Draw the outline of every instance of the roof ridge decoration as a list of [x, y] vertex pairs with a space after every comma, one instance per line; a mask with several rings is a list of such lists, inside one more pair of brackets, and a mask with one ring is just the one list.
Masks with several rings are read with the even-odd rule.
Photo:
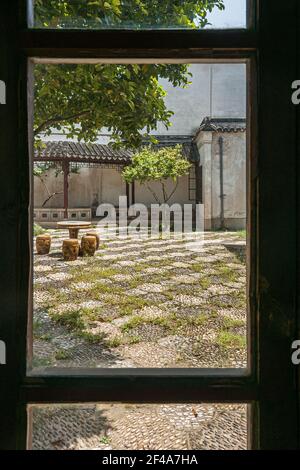
[[246, 132], [246, 118], [217, 118], [205, 117], [202, 122], [197, 132], [196, 131], [195, 139], [200, 132]]

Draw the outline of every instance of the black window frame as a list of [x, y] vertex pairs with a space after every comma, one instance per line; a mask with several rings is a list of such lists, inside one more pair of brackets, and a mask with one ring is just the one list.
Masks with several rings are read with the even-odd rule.
[[[299, 369], [291, 363], [291, 344], [300, 334], [297, 292], [298, 270], [297, 252], [298, 200], [297, 182], [299, 172], [296, 153], [300, 150], [298, 129], [299, 123], [298, 109], [291, 103], [291, 85], [299, 72], [299, 33], [297, 27], [300, 17], [298, 0], [289, 0], [282, 9], [282, 3], [272, 0], [249, 0], [250, 21], [247, 30], [167, 31], [84, 31], [28, 29], [25, 0], [3, 0], [0, 21], [0, 79], [7, 83], [7, 104], [0, 107], [0, 146], [2, 183], [0, 187], [1, 220], [0, 241], [2, 256], [0, 267], [1, 294], [0, 337], [7, 345], [7, 365], [0, 367], [0, 449], [26, 449], [28, 434], [27, 404], [103, 402], [156, 403], [197, 402], [249, 404], [249, 447], [253, 449], [294, 449], [300, 446]], [[249, 316], [251, 328], [249, 346], [252, 371], [229, 370], [111, 370], [101, 371], [65, 370], [49, 371], [39, 375], [26, 374], [27, 316], [31, 309], [31, 238], [29, 208], [31, 203], [30, 174], [30, 115], [28, 107], [28, 83], [31, 79], [31, 57], [58, 58], [165, 59], [247, 59], [251, 79], [248, 129], [252, 130], [248, 142], [249, 167], [248, 230], [250, 234], [248, 256], [249, 270]], [[284, 250], [278, 248], [284, 243]]]

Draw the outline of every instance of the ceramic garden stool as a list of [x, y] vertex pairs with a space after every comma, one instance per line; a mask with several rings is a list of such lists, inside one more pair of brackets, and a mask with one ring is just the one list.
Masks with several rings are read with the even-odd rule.
[[100, 238], [98, 234], [96, 233], [98, 232], [93, 231], [89, 231], [91, 232], [86, 233], [86, 236], [92, 236], [96, 237], [96, 250], [98, 250], [100, 245]]
[[44, 255], [49, 254], [51, 246], [51, 236], [48, 234], [41, 234], [36, 237], [36, 249], [38, 254], [40, 255]]
[[79, 250], [79, 243], [78, 239], [68, 239], [63, 241], [63, 245], [62, 249], [65, 262], [66, 261], [74, 261], [78, 258]]
[[93, 236], [83, 236], [81, 240], [81, 248], [82, 256], [94, 256], [96, 250], [97, 244], [97, 240], [94, 234]]

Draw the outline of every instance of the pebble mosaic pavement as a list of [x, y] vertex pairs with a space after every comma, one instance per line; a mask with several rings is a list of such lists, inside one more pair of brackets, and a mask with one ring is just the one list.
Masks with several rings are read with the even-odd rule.
[[[243, 242], [238, 234], [227, 232], [206, 232], [204, 247], [198, 251], [190, 251], [182, 240], [146, 239], [106, 239], [93, 258], [80, 258], [74, 262], [64, 262], [61, 252], [62, 239], [69, 237], [67, 231], [49, 230], [52, 237], [51, 253], [47, 256], [34, 255], [34, 317], [33, 366], [37, 369], [48, 367], [95, 367], [99, 368], [182, 367], [246, 367], [246, 303], [245, 299], [246, 273]], [[237, 405], [100, 405], [35, 408], [33, 414], [33, 449], [178, 449], [246, 449], [246, 407]], [[236, 243], [239, 249], [232, 250]]]

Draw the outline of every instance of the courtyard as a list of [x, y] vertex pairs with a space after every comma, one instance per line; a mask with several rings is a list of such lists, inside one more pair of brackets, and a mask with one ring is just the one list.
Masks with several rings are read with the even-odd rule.
[[61, 249], [63, 239], [68, 237], [67, 231], [52, 229], [47, 232], [53, 237], [50, 255], [34, 255], [33, 367], [40, 369], [47, 367], [122, 368], [245, 368], [247, 364], [246, 343], [246, 287], [245, 232], [206, 232], [203, 248], [199, 252], [186, 249], [186, 240], [156, 238], [134, 239], [130, 238], [122, 239], [113, 237], [102, 242], [94, 257], [79, 258], [73, 262], [64, 261]]

